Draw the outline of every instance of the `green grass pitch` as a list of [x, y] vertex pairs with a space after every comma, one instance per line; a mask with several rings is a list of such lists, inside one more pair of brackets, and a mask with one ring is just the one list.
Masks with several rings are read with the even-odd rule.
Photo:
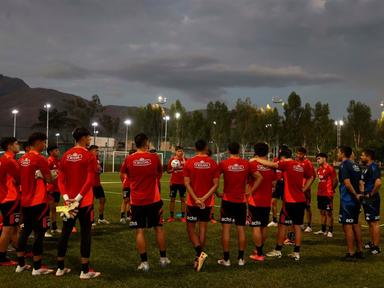
[[[368, 257], [364, 260], [354, 263], [341, 262], [341, 258], [345, 252], [345, 244], [340, 224], [335, 223], [335, 238], [329, 239], [311, 234], [305, 234], [302, 246], [302, 258], [299, 263], [287, 258], [267, 260], [263, 263], [247, 262], [246, 266], [241, 268], [236, 265], [237, 250], [235, 229], [232, 230], [231, 255], [232, 267], [221, 267], [215, 263], [222, 255], [220, 237], [221, 229], [220, 224], [209, 224], [206, 251], [209, 256], [204, 273], [195, 273], [192, 267], [194, 251], [187, 237], [185, 224], [178, 222], [164, 225], [167, 235], [167, 253], [173, 264], [163, 270], [158, 264], [159, 255], [155, 243], [153, 231], [147, 231], [148, 253], [151, 270], [147, 273], [140, 273], [135, 270], [140, 260], [135, 248], [134, 231], [119, 223], [121, 196], [121, 185], [117, 174], [105, 173], [102, 178], [107, 200], [105, 217], [113, 223], [109, 225], [97, 225], [93, 233], [92, 244], [91, 266], [103, 273], [100, 278], [88, 281], [79, 281], [79, 232], [71, 237], [65, 265], [73, 270], [70, 274], [59, 279], [52, 275], [33, 277], [30, 272], [15, 274], [13, 267], [0, 267], [0, 287], [8, 288], [35, 287], [104, 287], [211, 287], [312, 287], [384, 287], [384, 260], [382, 255]], [[55, 268], [56, 243], [57, 238], [45, 240], [44, 263]], [[162, 195], [164, 202], [164, 218], [168, 217], [169, 175], [164, 175], [162, 182]], [[269, 230], [269, 238], [265, 246], [265, 252], [275, 247], [276, 227]], [[313, 199], [314, 231], [319, 229], [319, 214], [316, 208], [315, 188], [313, 191]], [[254, 248], [251, 239], [250, 228], [247, 229], [248, 244], [246, 258]], [[368, 241], [368, 230], [365, 226], [363, 230], [364, 241]], [[284, 247], [283, 252], [284, 256], [292, 251], [292, 247]], [[337, 215], [338, 205], [338, 193], [335, 200], [335, 211]], [[219, 211], [216, 206], [214, 215], [218, 218]], [[98, 211], [96, 202], [94, 211]], [[221, 203], [217, 200], [216, 205]]]

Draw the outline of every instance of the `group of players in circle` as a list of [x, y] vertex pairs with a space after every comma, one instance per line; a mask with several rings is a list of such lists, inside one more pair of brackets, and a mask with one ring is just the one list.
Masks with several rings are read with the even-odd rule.
[[[343, 226], [347, 247], [346, 262], [364, 258], [363, 248], [369, 249], [371, 254], [380, 254], [380, 202], [381, 172], [375, 161], [375, 152], [366, 148], [360, 156], [362, 167], [355, 162], [352, 148], [345, 146], [339, 147], [337, 157], [340, 162], [338, 178], [333, 167], [327, 161], [327, 154], [319, 153], [316, 157], [318, 165], [317, 171], [308, 159], [304, 148], [299, 149], [294, 160], [291, 150], [286, 145], [281, 146], [277, 158], [273, 161], [268, 160], [269, 148], [266, 143], [254, 144], [254, 157], [248, 161], [240, 157], [240, 143], [233, 142], [228, 145], [229, 157], [217, 164], [210, 156], [207, 141], [198, 139], [195, 144], [196, 155], [189, 159], [185, 158], [182, 146], [176, 147], [176, 152], [167, 165], [167, 172], [171, 174], [170, 187], [170, 216], [166, 222], [175, 222], [175, 201], [179, 193], [181, 202], [181, 221], [186, 223], [188, 237], [195, 251], [193, 266], [197, 272], [201, 271], [207, 258], [205, 247], [208, 224], [213, 218], [214, 196], [221, 198], [220, 221], [222, 225], [222, 237], [223, 257], [217, 261], [219, 265], [231, 266], [229, 246], [231, 225], [236, 225], [238, 240], [238, 266], [244, 266], [246, 243], [245, 227], [250, 225], [255, 249], [249, 257], [252, 261], [264, 261], [265, 257], [281, 258], [283, 245], [290, 244], [294, 246], [293, 252], [287, 255], [296, 261], [300, 260], [300, 249], [302, 241], [302, 231], [312, 233], [311, 186], [318, 177], [317, 202], [321, 217], [321, 230], [314, 233], [333, 238], [333, 196], [339, 182], [340, 206], [339, 221]], [[76, 220], [80, 222], [80, 246], [81, 266], [80, 279], [91, 279], [101, 275], [89, 267], [92, 227], [94, 220], [93, 204], [95, 197], [99, 199], [99, 224], [109, 224], [103, 216], [105, 197], [100, 181], [100, 164], [97, 157], [98, 146], [91, 146], [91, 133], [85, 128], [76, 128], [72, 134], [76, 145], [64, 153], [60, 161], [57, 147], [48, 147], [49, 159], [41, 155], [46, 148], [46, 134], [33, 132], [28, 139], [29, 149], [19, 160], [14, 159], [20, 148], [16, 138], [10, 137], [2, 139], [1, 146], [5, 153], [0, 159], [0, 208], [3, 224], [0, 240], [0, 266], [16, 265], [15, 273], [31, 270], [33, 276], [53, 273], [60, 278], [71, 271], [64, 262], [70, 235], [74, 232]], [[159, 265], [164, 268], [171, 263], [166, 253], [166, 239], [163, 227], [163, 204], [160, 191], [163, 169], [159, 157], [149, 150], [150, 141], [145, 134], [139, 133], [134, 139], [137, 150], [131, 151], [122, 164], [119, 174], [124, 188], [120, 222], [124, 224], [128, 221], [130, 227], [135, 229], [136, 245], [141, 261], [137, 269], [141, 271], [149, 271], [145, 233], [145, 228], [154, 228], [160, 254]], [[46, 232], [60, 233], [57, 248], [57, 269], [53, 270], [42, 265], [44, 236], [50, 236]], [[365, 218], [369, 225], [371, 240], [363, 247], [359, 217], [361, 205], [364, 209]], [[263, 247], [268, 235], [267, 227], [278, 226], [275, 249], [264, 254]], [[55, 208], [61, 196], [67, 208], [67, 214], [63, 215], [63, 227], [61, 231], [57, 228]], [[26, 264], [26, 244], [33, 231], [34, 240], [32, 251], [33, 266]], [[17, 262], [10, 260], [5, 254], [10, 243], [17, 249]], [[277, 200], [282, 199], [280, 214], [277, 218]], [[224, 182], [222, 193], [218, 189], [221, 174]], [[306, 228], [303, 222], [307, 214]], [[271, 209], [273, 218], [269, 223]]]

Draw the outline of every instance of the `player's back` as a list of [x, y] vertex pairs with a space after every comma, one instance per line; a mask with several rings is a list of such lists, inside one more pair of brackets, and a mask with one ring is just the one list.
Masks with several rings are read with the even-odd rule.
[[131, 201], [132, 205], [148, 205], [160, 201], [159, 183], [162, 173], [162, 168], [161, 163], [159, 158], [156, 154], [147, 152], [137, 152], [126, 157], [126, 162], [125, 166], [127, 170], [126, 173], [128, 177], [130, 182], [131, 192]]
[[[252, 173], [258, 172], [262, 175], [263, 179], [259, 186], [253, 194], [249, 199], [249, 204], [255, 206], [266, 207], [270, 207], [272, 196], [273, 188], [273, 184], [277, 179], [277, 174], [274, 170], [263, 165], [256, 161], [250, 161], [250, 168]], [[251, 176], [249, 183], [250, 187], [254, 185], [255, 179]]]
[[355, 204], [356, 202], [354, 198], [348, 190], [344, 183], [344, 180], [349, 179], [356, 193], [360, 192], [359, 186], [359, 182], [361, 179], [361, 171], [359, 166], [353, 161], [349, 159], [345, 159], [341, 164], [339, 170], [340, 192], [342, 202]]
[[217, 176], [218, 166], [216, 162], [211, 158], [207, 156], [203, 155], [196, 155], [187, 161], [184, 171], [185, 176], [190, 177], [191, 185], [196, 195], [205, 195], [213, 185], [213, 179]]
[[298, 161], [294, 160], [285, 160], [279, 162], [279, 168], [283, 171], [284, 183], [285, 183], [284, 190], [284, 200], [287, 202], [294, 203], [301, 202], [305, 202], [306, 200], [303, 190], [303, 183], [305, 180], [305, 171], [302, 165]]
[[6, 157], [2, 156], [1, 158], [0, 156], [0, 202], [4, 200], [7, 195], [7, 164], [8, 160]]

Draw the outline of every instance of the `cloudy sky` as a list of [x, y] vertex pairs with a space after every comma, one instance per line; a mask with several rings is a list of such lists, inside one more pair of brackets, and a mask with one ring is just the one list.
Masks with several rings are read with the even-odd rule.
[[305, 102], [314, 103], [320, 101], [329, 103], [334, 117], [343, 115], [348, 101], [353, 99], [365, 102], [371, 106], [376, 117], [379, 112], [379, 104], [384, 98], [383, 64], [384, 56], [384, 0], [157, 0], [2, 0], [0, 12], [0, 73], [10, 76], [21, 77], [31, 86], [52, 88], [89, 98], [94, 94], [100, 94], [103, 104], [116, 104], [137, 106], [152, 102], [161, 94], [172, 102], [179, 98], [188, 109], [202, 108], [211, 100], [222, 100], [232, 107], [237, 98], [249, 97], [258, 105], [266, 105], [275, 96], [286, 99], [292, 89], [300, 94]]

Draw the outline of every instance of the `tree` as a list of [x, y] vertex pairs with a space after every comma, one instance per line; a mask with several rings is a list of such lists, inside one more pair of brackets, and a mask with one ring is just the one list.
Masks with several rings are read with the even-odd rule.
[[301, 104], [301, 99], [299, 95], [293, 92], [289, 95], [287, 103], [284, 107], [284, 114], [285, 118], [283, 124], [284, 129], [283, 140], [286, 144], [296, 147], [301, 146], [303, 142], [303, 138], [302, 131], [300, 127], [301, 121], [300, 121], [303, 111]]
[[332, 148], [336, 146], [335, 140], [336, 138], [334, 126], [332, 119], [329, 118], [330, 112], [328, 104], [322, 104], [321, 102], [317, 102], [314, 109], [313, 114], [313, 119], [314, 141], [315, 147], [318, 152], [331, 150]]
[[227, 106], [224, 102], [217, 101], [215, 102], [209, 102], [207, 106], [207, 123], [210, 127], [210, 140], [214, 143], [220, 148], [227, 144], [230, 138], [230, 133], [227, 132], [231, 130], [231, 115]]

